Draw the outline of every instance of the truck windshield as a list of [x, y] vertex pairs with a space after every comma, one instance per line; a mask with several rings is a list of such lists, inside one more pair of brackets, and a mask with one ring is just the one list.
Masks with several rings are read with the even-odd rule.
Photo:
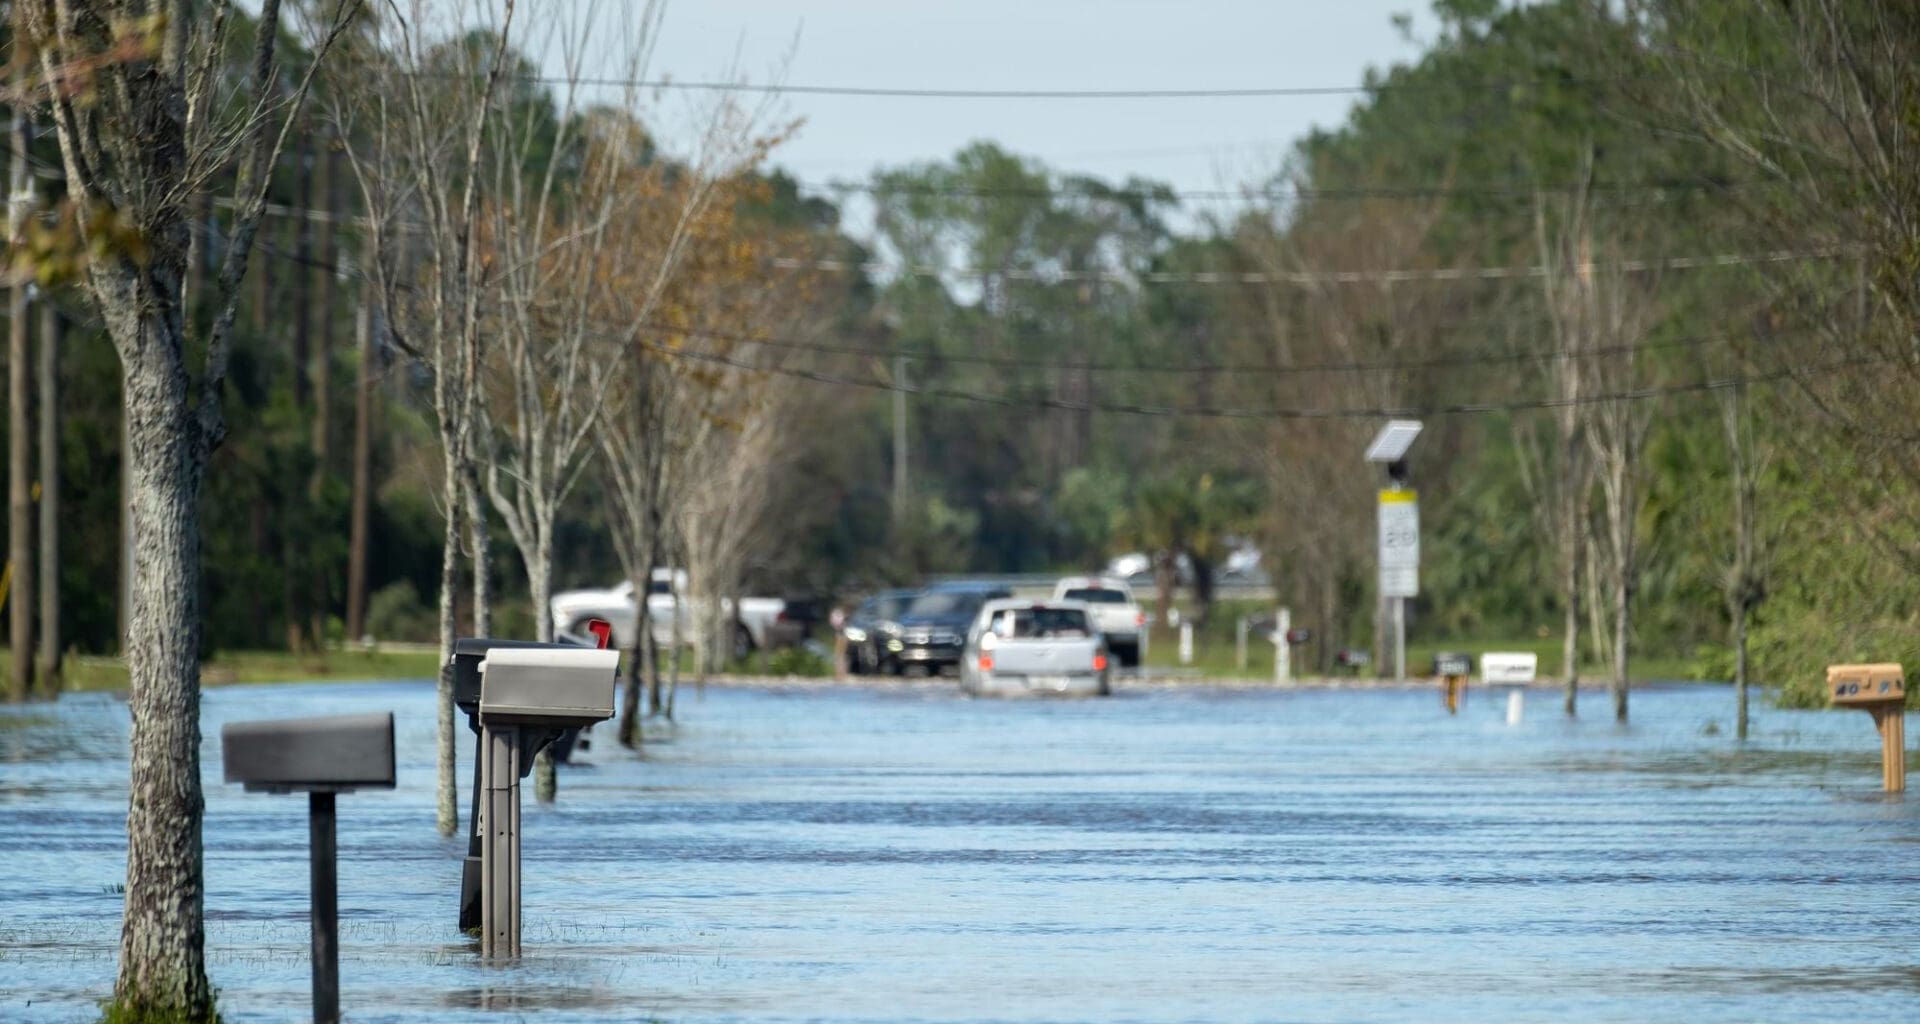
[[1128, 604], [1128, 596], [1122, 591], [1103, 588], [1073, 588], [1066, 591], [1063, 597], [1068, 600], [1072, 600], [1090, 604]]
[[1093, 635], [1085, 613], [1079, 609], [1037, 607], [1026, 609], [1009, 609], [995, 613], [990, 626], [994, 633], [1005, 639], [1052, 639], [1085, 638]]

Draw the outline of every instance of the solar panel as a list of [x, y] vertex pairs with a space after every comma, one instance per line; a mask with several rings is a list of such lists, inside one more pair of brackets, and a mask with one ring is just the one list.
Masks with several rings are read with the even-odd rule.
[[1422, 429], [1421, 421], [1405, 420], [1392, 420], [1385, 425], [1370, 444], [1365, 456], [1367, 461], [1389, 463], [1401, 461]]

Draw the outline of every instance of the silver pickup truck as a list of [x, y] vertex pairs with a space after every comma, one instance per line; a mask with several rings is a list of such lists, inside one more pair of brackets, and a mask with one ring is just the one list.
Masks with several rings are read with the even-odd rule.
[[1126, 582], [1112, 577], [1067, 577], [1057, 582], [1054, 592], [1055, 600], [1077, 601], [1086, 604], [1095, 625], [1106, 640], [1109, 651], [1124, 668], [1140, 665], [1146, 652], [1147, 620]]
[[1104, 638], [1095, 625], [1087, 605], [1071, 601], [994, 600], [984, 605], [963, 643], [960, 668], [962, 690], [977, 696], [1022, 696], [1029, 695], [1094, 696], [1109, 694], [1109, 656]]

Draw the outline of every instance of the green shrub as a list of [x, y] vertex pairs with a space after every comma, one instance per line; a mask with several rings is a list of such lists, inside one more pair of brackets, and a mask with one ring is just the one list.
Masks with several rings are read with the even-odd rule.
[[431, 643], [437, 639], [438, 620], [436, 611], [424, 605], [411, 581], [402, 578], [371, 594], [368, 603], [365, 627], [369, 635], [381, 640]]
[[787, 647], [769, 651], [758, 651], [729, 665], [729, 671], [738, 674], [804, 677], [813, 678], [834, 676], [834, 669], [829, 659], [806, 647]]

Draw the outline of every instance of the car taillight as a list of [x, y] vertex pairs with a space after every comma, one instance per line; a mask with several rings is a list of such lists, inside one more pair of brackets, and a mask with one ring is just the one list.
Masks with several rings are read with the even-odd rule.
[[979, 671], [988, 672], [993, 671], [994, 663], [992, 656], [988, 654], [982, 654], [978, 661]]
[[1147, 618], [1144, 611], [1136, 612], [1136, 626], [1142, 627], [1146, 626]]
[[1096, 672], [1101, 672], [1106, 671], [1108, 664], [1107, 655], [1103, 652], [1096, 652], [1093, 657], [1092, 669]]

